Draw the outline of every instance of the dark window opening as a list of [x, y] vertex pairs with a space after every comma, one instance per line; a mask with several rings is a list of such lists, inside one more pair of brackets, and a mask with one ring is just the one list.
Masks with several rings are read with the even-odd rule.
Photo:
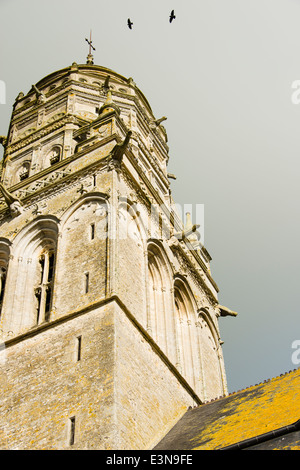
[[74, 444], [75, 440], [75, 416], [70, 418], [70, 435], [69, 444], [72, 445]]
[[24, 181], [23, 180], [28, 178], [29, 176], [29, 170], [27, 169], [25, 169], [20, 173], [19, 178], [20, 176], [20, 181]]
[[54, 267], [54, 253], [50, 253], [49, 256], [49, 260], [48, 277], [48, 282], [52, 281], [53, 277]]
[[1, 314], [2, 308], [4, 296], [6, 281], [6, 270], [3, 268], [2, 268], [0, 276], [0, 316]]
[[39, 287], [35, 289], [35, 295], [37, 299], [37, 307], [36, 312], [37, 312], [36, 316], [37, 320], [37, 324], [39, 323], [41, 307], [41, 287]]
[[44, 256], [42, 256], [39, 261], [39, 262], [41, 266], [41, 276], [40, 283], [44, 282], [43, 281], [44, 273], [45, 264], [45, 260]]
[[91, 239], [93, 240], [95, 236], [95, 224], [93, 224], [95, 223], [91, 224]]
[[47, 251], [42, 254], [39, 260], [41, 272], [40, 273], [40, 280], [38, 285], [35, 289], [35, 295], [37, 299], [37, 324], [43, 323], [45, 321], [49, 321], [52, 302], [53, 285], [54, 271], [55, 260], [55, 256], [53, 251]]
[[51, 153], [50, 160], [50, 164], [53, 165], [58, 162], [60, 161], [60, 149], [58, 147], [54, 147], [56, 148], [53, 148]]
[[83, 337], [79, 336], [77, 338], [77, 361], [80, 361], [81, 359], [81, 350], [82, 342], [82, 338]]
[[85, 293], [88, 293], [89, 287], [89, 273], [85, 273]]
[[46, 294], [45, 307], [45, 312], [46, 320], [47, 322], [48, 318], [50, 311], [51, 303], [52, 291], [51, 286], [47, 286]]
[[1, 285], [0, 298], [0, 302], [2, 303], [4, 296], [5, 287], [6, 281], [6, 272], [3, 271], [1, 277]]

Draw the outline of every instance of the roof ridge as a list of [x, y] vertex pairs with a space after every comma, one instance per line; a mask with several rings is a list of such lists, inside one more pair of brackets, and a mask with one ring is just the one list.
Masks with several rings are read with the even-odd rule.
[[293, 369], [268, 379], [266, 379], [253, 385], [248, 386], [242, 389], [237, 390], [212, 399], [210, 400], [205, 401], [200, 405], [195, 406], [194, 408], [197, 408], [201, 406], [215, 402], [222, 399], [239, 393], [269, 382], [292, 373], [300, 369], [300, 367]]

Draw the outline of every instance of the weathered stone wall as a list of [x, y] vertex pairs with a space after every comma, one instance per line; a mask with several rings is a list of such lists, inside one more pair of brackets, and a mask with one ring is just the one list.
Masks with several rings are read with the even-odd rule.
[[118, 294], [129, 310], [135, 315], [138, 320], [145, 328], [147, 327], [146, 316], [146, 293], [147, 289], [146, 280], [146, 259], [145, 252], [146, 240], [136, 219], [138, 218], [135, 212], [128, 207], [120, 204], [118, 222], [119, 226], [117, 248], [117, 271], [116, 275], [118, 280], [117, 284]]
[[63, 228], [58, 244], [56, 268], [56, 280], [55, 278], [56, 292], [54, 306], [57, 315], [62, 316], [68, 312], [105, 297], [107, 281], [107, 248], [108, 244], [107, 235], [107, 207], [104, 201], [92, 197], [88, 200], [82, 202], [76, 210], [70, 215]]
[[186, 410], [188, 406], [192, 406], [196, 403], [190, 394], [182, 385], [167, 364], [162, 360], [162, 356], [158, 353], [153, 342], [149, 342], [141, 333], [141, 332], [121, 309], [117, 307], [116, 324], [116, 363], [115, 374], [116, 392], [115, 397], [118, 428], [118, 439], [117, 444], [119, 449], [151, 449], [169, 430]]
[[[63, 322], [54, 323], [37, 334], [32, 333], [2, 350], [0, 363], [2, 396], [0, 424], [0, 449], [147, 449], [156, 443], [194, 401], [148, 341], [114, 301]], [[70, 420], [75, 417], [74, 445], [70, 445]], [[78, 360], [78, 336], [81, 340], [80, 360]]]
[[[114, 371], [115, 366], [114, 353], [114, 326], [112, 305], [109, 304], [62, 323], [55, 325], [36, 334], [26, 337], [21, 341], [8, 347], [1, 352], [1, 406], [0, 449], [69, 449], [70, 429], [70, 418], [75, 416], [75, 442], [73, 448], [83, 449], [96, 448], [110, 448], [115, 430], [113, 423], [114, 418], [113, 405]], [[81, 336], [81, 359], [77, 360], [78, 336]]]
[[223, 372], [221, 367], [224, 367], [221, 347], [213, 329], [203, 317], [200, 317], [198, 330], [199, 332], [199, 343], [201, 350], [201, 355], [203, 367], [203, 374], [201, 387], [203, 388], [203, 400], [208, 400], [217, 397], [223, 396], [226, 391], [226, 383], [224, 377], [222, 377]]

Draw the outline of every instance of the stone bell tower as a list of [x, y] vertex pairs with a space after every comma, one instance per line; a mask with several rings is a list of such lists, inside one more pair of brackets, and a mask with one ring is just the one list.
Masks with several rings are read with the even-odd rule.
[[0, 352], [1, 390], [0, 449], [151, 449], [189, 407], [227, 393], [224, 367], [218, 324], [219, 315], [235, 314], [217, 303], [217, 287], [210, 273], [210, 256], [199, 240], [197, 228], [189, 219], [184, 224], [174, 209], [167, 168], [169, 158], [166, 131], [162, 124], [165, 118], [156, 119], [147, 100], [132, 79], [97, 65], [90, 60], [87, 64], [70, 66], [49, 75], [35, 84], [27, 94], [20, 93], [15, 101], [7, 137], [2, 137], [4, 153], [1, 181], [0, 220], [0, 323], [2, 347]]

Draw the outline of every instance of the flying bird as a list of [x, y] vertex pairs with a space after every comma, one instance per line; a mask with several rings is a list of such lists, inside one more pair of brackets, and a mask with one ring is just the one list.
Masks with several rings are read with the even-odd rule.
[[127, 21], [127, 22], [129, 29], [132, 29], [133, 21], [132, 23], [129, 17]]
[[172, 10], [170, 16], [170, 20], [169, 18], [170, 24], [176, 17], [174, 13], [174, 10]]

